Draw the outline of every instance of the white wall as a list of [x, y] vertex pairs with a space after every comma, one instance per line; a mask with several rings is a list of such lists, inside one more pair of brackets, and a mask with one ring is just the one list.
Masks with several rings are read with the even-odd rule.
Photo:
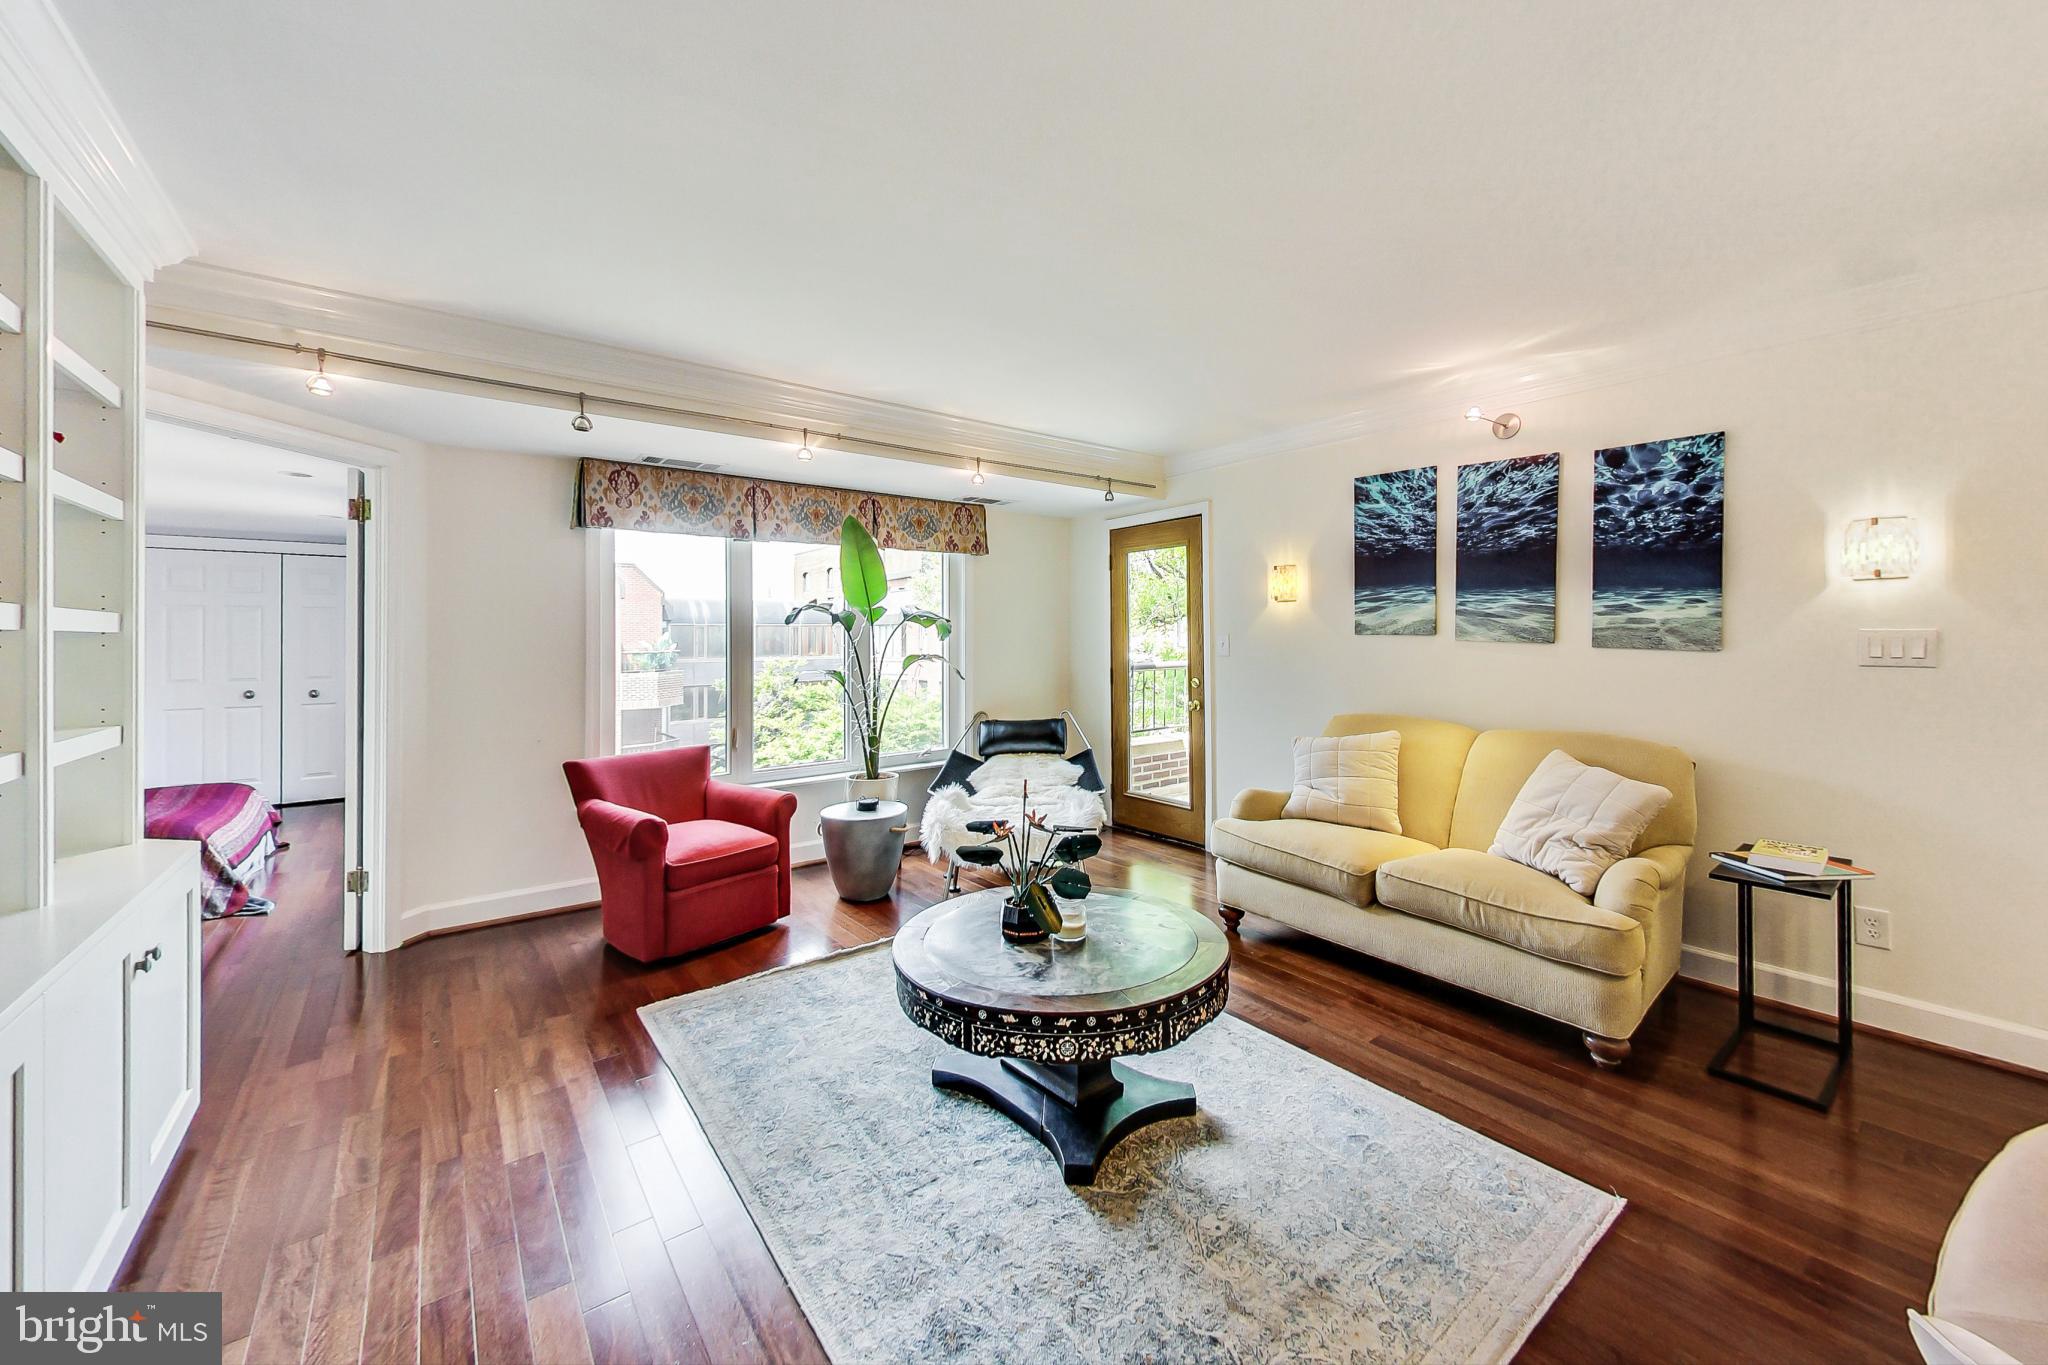
[[[586, 902], [598, 894], [590, 861], [559, 766], [585, 751], [589, 585], [586, 535], [567, 522], [575, 464], [562, 459], [442, 448], [395, 475], [396, 596], [401, 667], [394, 708], [400, 741], [393, 778], [396, 942], [427, 932]], [[969, 561], [965, 619], [969, 706], [1003, 714], [1055, 714], [1064, 706], [1069, 664], [1058, 616], [1068, 598], [1065, 522], [996, 510], [989, 514], [991, 555]], [[846, 796], [842, 778], [788, 784], [801, 801], [793, 826], [794, 853], [800, 862], [818, 857], [817, 812]], [[931, 768], [903, 770], [900, 793], [915, 820], [940, 754]], [[1012, 592], [1019, 581], [1045, 584], [1035, 615], [1021, 614]]]
[[[1820, 842], [1864, 860], [1882, 873], [1858, 898], [1894, 912], [1892, 950], [1856, 949], [1860, 1017], [1876, 1024], [2048, 1068], [2048, 892], [2032, 871], [2048, 806], [2037, 776], [2048, 761], [2048, 718], [2037, 670], [2048, 670], [2048, 597], [2041, 585], [2048, 477], [2036, 400], [2048, 347], [2048, 295], [2033, 294], [1888, 327], [1754, 352], [1598, 391], [1517, 405], [1526, 428], [1510, 443], [1457, 419], [1176, 478], [1166, 501], [1210, 504], [1211, 647], [1230, 637], [1208, 676], [1218, 808], [1244, 785], [1285, 785], [1289, 741], [1343, 709], [1442, 715], [1477, 726], [1578, 727], [1637, 735], [1681, 745], [1698, 761], [1702, 836], [1687, 907], [1688, 972], [1732, 981], [1733, 894], [1705, 881], [1705, 851], [1764, 834]], [[1558, 641], [1554, 646], [1464, 643], [1452, 639], [1453, 478], [1441, 479], [1440, 632], [1435, 638], [1356, 638], [1350, 626], [1350, 481], [1357, 475], [1425, 464], [1451, 465], [1555, 450], [1563, 453]], [[1591, 451], [1603, 446], [1717, 430], [1728, 432], [1725, 650], [1709, 655], [1593, 650], [1589, 643]], [[1100, 516], [1073, 524], [1073, 694], [1085, 724], [1107, 737], [1107, 536]], [[1759, 957], [1782, 968], [1764, 986], [1801, 1003], [1831, 1005], [1832, 923], [1824, 906], [1763, 896]], [[1896, 513], [1919, 517], [1924, 567], [1906, 583], [1853, 583], [1836, 569], [1843, 526], [1852, 516]], [[1860, 669], [1852, 657], [1856, 628], [1930, 625], [1942, 630], [1943, 666], [1935, 671]], [[1304, 568], [1301, 602], [1279, 606], [1265, 597], [1267, 565], [1291, 560]]]

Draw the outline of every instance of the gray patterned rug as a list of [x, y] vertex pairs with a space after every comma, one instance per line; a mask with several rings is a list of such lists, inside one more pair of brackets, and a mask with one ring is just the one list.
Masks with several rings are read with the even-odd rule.
[[934, 1090], [928, 1070], [946, 1047], [905, 1020], [896, 1003], [887, 943], [649, 1005], [640, 1012], [824, 1346], [837, 1361], [1469, 1361], [1511, 1357], [1624, 1204], [1227, 1015], [1172, 1050], [1136, 1060], [1141, 1070], [1197, 1084], [1201, 1114], [1145, 1127], [1113, 1149], [1092, 1188], [1069, 1188], [1041, 1143], [980, 1101]]

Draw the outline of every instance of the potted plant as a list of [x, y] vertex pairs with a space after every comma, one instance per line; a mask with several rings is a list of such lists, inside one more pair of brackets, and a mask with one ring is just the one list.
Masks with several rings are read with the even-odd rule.
[[875, 629], [887, 611], [888, 577], [879, 547], [864, 526], [854, 516], [847, 516], [840, 529], [840, 580], [844, 603], [839, 608], [819, 599], [804, 603], [786, 614], [784, 625], [791, 625], [810, 613], [825, 616], [840, 627], [845, 637], [845, 668], [824, 670], [844, 695], [861, 753], [862, 772], [848, 781], [850, 799], [866, 803], [895, 796], [896, 774], [882, 771], [880, 764], [889, 712], [906, 674], [920, 663], [936, 662], [951, 668], [941, 653], [911, 653], [897, 661], [892, 677], [883, 676], [889, 653], [905, 626], [915, 625], [932, 629], [943, 642], [953, 629], [947, 617], [916, 606], [906, 606], [878, 650]]
[[956, 854], [964, 863], [1002, 868], [1010, 883], [1001, 924], [1002, 937], [1012, 942], [1036, 942], [1052, 934], [1069, 943], [1085, 937], [1085, 915], [1061, 911], [1056, 899], [1081, 902], [1092, 892], [1092, 880], [1078, 864], [1101, 850], [1101, 838], [1082, 827], [1051, 825], [1030, 808], [1026, 784], [1021, 821], [977, 820], [966, 823], [967, 831], [988, 836], [986, 842], [962, 846]]

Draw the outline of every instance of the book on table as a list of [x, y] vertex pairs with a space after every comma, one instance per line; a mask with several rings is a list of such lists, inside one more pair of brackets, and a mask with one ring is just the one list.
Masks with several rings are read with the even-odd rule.
[[1757, 870], [1804, 875], [1816, 875], [1825, 871], [1829, 863], [1829, 851], [1819, 846], [1760, 838], [1743, 847], [1751, 867]]
[[1733, 851], [1717, 851], [1709, 854], [1712, 859], [1730, 868], [1789, 884], [1824, 884], [1868, 878], [1875, 875], [1873, 871], [1860, 867], [1841, 857], [1829, 857], [1818, 872], [1791, 872], [1754, 862], [1753, 845], [1745, 844]]

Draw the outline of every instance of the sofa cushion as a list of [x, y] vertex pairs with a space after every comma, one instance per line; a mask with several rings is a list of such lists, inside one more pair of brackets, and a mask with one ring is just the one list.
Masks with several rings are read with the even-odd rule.
[[1583, 896], [1592, 896], [1606, 870], [1632, 853], [1638, 838], [1672, 797], [1667, 789], [1582, 763], [1560, 750], [1553, 750], [1531, 775], [1504, 818], [1488, 852], [1550, 874]]
[[1447, 846], [1464, 762], [1478, 732], [1449, 721], [1387, 713], [1346, 713], [1333, 716], [1323, 732], [1326, 737], [1396, 731], [1401, 735], [1398, 810], [1401, 834], [1438, 847]]
[[[1533, 772], [1553, 750], [1560, 750], [1583, 763], [1664, 788], [1673, 795], [1636, 842], [1635, 851], [1662, 845], [1694, 845], [1696, 813], [1693, 765], [1684, 752], [1664, 744], [1590, 732], [1490, 730], [1475, 738], [1464, 761], [1454, 812], [1444, 846], [1483, 850], [1491, 846], [1510, 807]], [[1408, 752], [1404, 743], [1403, 762], [1405, 787]], [[1407, 811], [1404, 791], [1404, 829]]]
[[2020, 1361], [2048, 1361], [2048, 1221], [2041, 1216], [2048, 1203], [2048, 1125], [2019, 1134], [1982, 1170], [1965, 1196], [1944, 1238], [1928, 1303], [1929, 1312], [1987, 1340]]
[[1546, 873], [1471, 849], [1451, 849], [1387, 861], [1376, 870], [1376, 899], [1386, 907], [1455, 927], [1545, 958], [1623, 977], [1643, 969], [1647, 949], [1642, 928], [1634, 918], [1599, 908]]
[[665, 884], [669, 890], [680, 890], [777, 864], [780, 850], [775, 837], [750, 827], [715, 819], [701, 819], [670, 825], [666, 853]]
[[1369, 734], [1296, 738], [1293, 747], [1294, 784], [1281, 816], [1315, 820], [1398, 834], [1403, 833], [1398, 816], [1398, 779], [1401, 736], [1397, 730]]
[[1305, 819], [1248, 820], [1222, 817], [1212, 825], [1211, 847], [1216, 856], [1239, 866], [1324, 893], [1359, 906], [1373, 904], [1375, 869], [1384, 862], [1436, 851], [1431, 845], [1404, 836]]

